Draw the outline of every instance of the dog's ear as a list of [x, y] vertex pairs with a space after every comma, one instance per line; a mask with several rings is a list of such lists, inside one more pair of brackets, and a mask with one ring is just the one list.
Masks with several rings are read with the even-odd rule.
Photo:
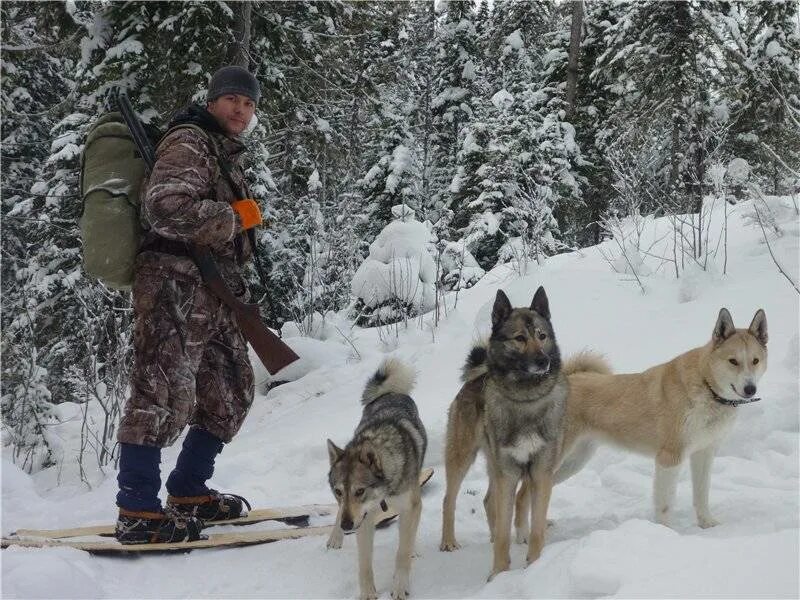
[[327, 446], [329, 455], [330, 465], [332, 466], [336, 463], [343, 453], [343, 450], [339, 448], [329, 439], [327, 441]]
[[717, 344], [721, 343], [735, 333], [735, 327], [731, 316], [728, 310], [723, 307], [720, 310], [712, 335], [712, 340]]
[[361, 452], [359, 458], [361, 462], [369, 468], [376, 477], [381, 478], [383, 477], [382, 463], [378, 454], [370, 444], [364, 444], [361, 449]]
[[496, 296], [492, 312], [492, 321], [493, 329], [495, 329], [507, 320], [512, 311], [512, 306], [507, 296], [502, 290], [498, 290]]
[[533, 298], [530, 308], [549, 321], [550, 319], [549, 302], [544, 288], [541, 285], [537, 290]]
[[748, 330], [763, 346], [767, 346], [768, 339], [767, 322], [765, 312], [763, 309], [759, 309], [755, 314]]

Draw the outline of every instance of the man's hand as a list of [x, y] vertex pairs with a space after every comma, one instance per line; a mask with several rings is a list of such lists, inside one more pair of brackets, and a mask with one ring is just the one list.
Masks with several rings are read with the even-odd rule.
[[258, 205], [256, 201], [252, 199], [243, 199], [233, 202], [231, 205], [234, 210], [239, 216], [244, 230], [247, 230], [262, 224], [262, 216]]

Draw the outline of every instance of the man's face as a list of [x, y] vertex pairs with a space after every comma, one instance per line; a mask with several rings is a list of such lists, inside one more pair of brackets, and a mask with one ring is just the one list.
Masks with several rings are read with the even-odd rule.
[[236, 136], [242, 133], [248, 126], [255, 112], [255, 102], [250, 98], [246, 96], [237, 94], [227, 94], [207, 103], [207, 109], [217, 120], [228, 135]]

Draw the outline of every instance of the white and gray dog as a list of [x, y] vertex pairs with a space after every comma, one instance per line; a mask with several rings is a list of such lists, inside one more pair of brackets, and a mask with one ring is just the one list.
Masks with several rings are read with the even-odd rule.
[[419, 478], [427, 446], [427, 437], [415, 403], [409, 395], [414, 383], [415, 375], [412, 369], [397, 359], [386, 359], [366, 385], [362, 398], [363, 414], [352, 439], [342, 450], [331, 441], [327, 441], [330, 460], [329, 483], [339, 506], [337, 524], [328, 541], [328, 548], [341, 548], [344, 532], [357, 530], [360, 598], [377, 598], [372, 565], [373, 541], [376, 517], [389, 507], [399, 512], [400, 532], [392, 594], [394, 600], [408, 597], [411, 560], [421, 509]]

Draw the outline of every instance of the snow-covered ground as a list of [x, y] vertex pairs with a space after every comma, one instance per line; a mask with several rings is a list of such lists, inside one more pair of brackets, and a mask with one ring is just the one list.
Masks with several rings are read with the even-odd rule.
[[[257, 507], [332, 502], [326, 479], [328, 464], [325, 438], [346, 444], [359, 417], [361, 387], [385, 354], [391, 352], [411, 362], [420, 373], [414, 394], [431, 439], [426, 464], [437, 469], [423, 496], [424, 505], [412, 575], [412, 595], [419, 598], [508, 597], [798, 597], [798, 380], [798, 294], [775, 267], [758, 226], [748, 222], [749, 202], [730, 208], [726, 276], [721, 246], [707, 270], [690, 269], [677, 281], [669, 266], [650, 256], [644, 256], [644, 294], [630, 274], [615, 273], [596, 247], [551, 258], [520, 276], [510, 267], [495, 268], [472, 289], [462, 292], [437, 329], [415, 322], [396, 339], [388, 331], [353, 330], [349, 343], [342, 338], [306, 345], [314, 354], [308, 374], [258, 397], [243, 430], [219, 457], [213, 487], [245, 494]], [[505, 290], [515, 305], [527, 305], [539, 284], [547, 289], [557, 337], [564, 356], [588, 346], [605, 352], [618, 372], [638, 371], [708, 341], [720, 306], [729, 308], [738, 327], [747, 327], [756, 309], [765, 308], [769, 326], [769, 367], [758, 388], [763, 401], [741, 407], [734, 431], [720, 449], [712, 471], [711, 506], [721, 525], [704, 531], [695, 524], [688, 473], [684, 465], [672, 529], [651, 521], [652, 460], [613, 449], [602, 449], [580, 473], [554, 489], [549, 517], [554, 520], [541, 559], [524, 569], [525, 548], [513, 546], [511, 570], [486, 583], [492, 554], [482, 504], [487, 479], [482, 459], [470, 471], [458, 500], [456, 527], [462, 550], [450, 554], [438, 551], [444, 485], [443, 446], [447, 407], [459, 388], [459, 370], [474, 338], [487, 330], [491, 304], [498, 287]], [[324, 538], [310, 538], [251, 547], [136, 558], [99, 558], [71, 549], [7, 549], [2, 551], [2, 596], [10, 598], [301, 598], [356, 597], [356, 539], [348, 537], [342, 550], [326, 551]], [[4, 457], [2, 465], [2, 534], [19, 528], [69, 526], [115, 520], [116, 473], [90, 473], [94, 489], [79, 484], [72, 450], [80, 419], [69, 419], [72, 408], [60, 408], [67, 423], [53, 431], [64, 438], [65, 464], [30, 477]], [[792, 279], [798, 280], [798, 216], [785, 201], [786, 214], [778, 219], [784, 235], [769, 238], [774, 253]], [[388, 597], [398, 533], [395, 526], [376, 535], [375, 576], [380, 597]], [[643, 246], [660, 255], [670, 238], [665, 220], [646, 221]], [[715, 245], [722, 206], [716, 205], [710, 244]], [[166, 449], [163, 470], [167, 473], [180, 447]], [[614, 241], [601, 245], [607, 256], [618, 254]]]

